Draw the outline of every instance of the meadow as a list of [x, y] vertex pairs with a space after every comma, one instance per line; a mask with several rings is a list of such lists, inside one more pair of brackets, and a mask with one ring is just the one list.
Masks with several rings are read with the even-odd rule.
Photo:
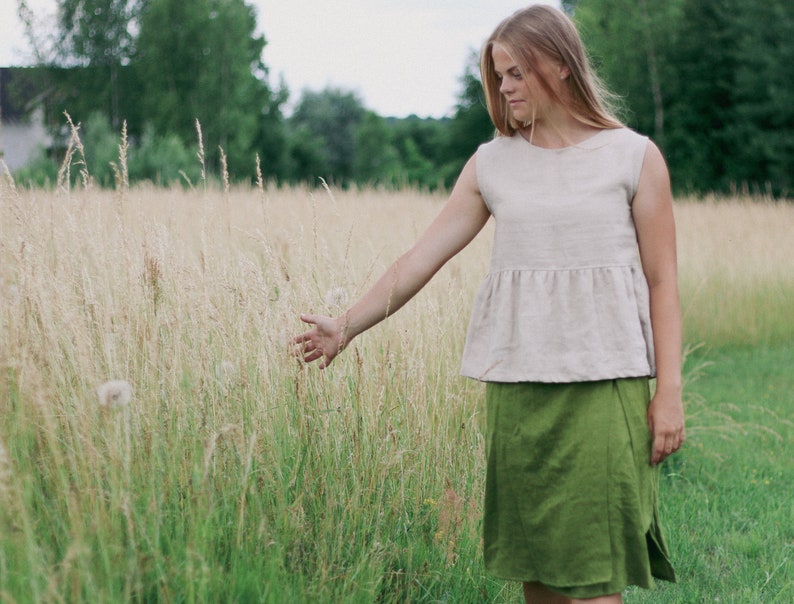
[[[481, 564], [480, 523], [484, 470], [482, 385], [457, 375], [473, 292], [488, 269], [490, 226], [404, 309], [357, 340], [324, 372], [297, 362], [288, 340], [302, 329], [299, 312], [337, 313], [358, 295], [421, 233], [445, 200], [437, 194], [386, 191], [214, 186], [162, 189], [152, 187], [23, 189], [6, 176], [0, 185], [0, 601], [12, 603], [67, 602], [362, 602], [520, 603], [520, 586], [486, 577]], [[687, 349], [685, 372], [689, 438], [684, 450], [664, 463], [661, 485], [665, 526], [680, 583], [625, 594], [626, 603], [794, 602], [794, 392], [791, 367], [794, 363], [794, 204], [759, 199], [677, 199], [680, 271]]]

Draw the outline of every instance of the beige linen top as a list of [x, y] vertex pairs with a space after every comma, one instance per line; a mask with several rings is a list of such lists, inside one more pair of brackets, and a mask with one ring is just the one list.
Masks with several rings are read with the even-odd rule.
[[640, 263], [636, 233], [630, 207], [636, 192], [648, 139], [626, 128], [603, 130], [578, 145], [553, 150], [532, 145], [519, 134], [509, 137], [501, 136], [481, 146], [476, 153], [477, 181], [485, 202], [496, 221], [490, 269], [475, 298], [461, 366], [462, 375], [484, 381], [511, 382], [571, 382], [655, 375], [648, 288]]

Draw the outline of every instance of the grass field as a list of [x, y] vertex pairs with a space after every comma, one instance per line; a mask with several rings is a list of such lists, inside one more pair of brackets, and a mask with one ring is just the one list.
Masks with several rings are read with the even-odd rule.
[[[290, 354], [288, 338], [300, 330], [299, 311], [336, 312], [356, 296], [424, 229], [444, 200], [430, 194], [257, 188], [241, 190], [18, 190], [8, 178], [0, 186], [0, 602], [520, 602], [519, 588], [484, 576], [480, 548], [480, 500], [483, 486], [482, 385], [458, 377], [458, 363], [474, 291], [488, 267], [489, 228], [400, 313], [357, 340], [326, 372], [300, 366]], [[794, 315], [794, 205], [732, 199], [677, 202], [682, 298], [688, 347], [686, 368], [690, 439], [684, 449], [665, 464], [662, 485], [666, 529], [681, 583], [626, 595], [626, 602], [794, 602], [794, 387]], [[129, 383], [111, 394], [97, 390], [111, 379]]]

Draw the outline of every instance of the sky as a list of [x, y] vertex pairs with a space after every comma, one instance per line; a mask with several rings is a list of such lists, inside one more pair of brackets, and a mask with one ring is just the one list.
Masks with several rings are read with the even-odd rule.
[[[478, 51], [483, 41], [503, 18], [534, 1], [527, 0], [246, 0], [257, 10], [259, 30], [268, 42], [262, 58], [270, 71], [270, 83], [275, 86], [283, 78], [290, 92], [290, 103], [296, 102], [304, 88], [317, 91], [332, 87], [355, 92], [366, 107], [383, 116], [403, 117], [413, 114], [423, 117], [441, 117], [451, 115], [460, 89], [460, 80], [472, 51]], [[18, 0], [0, 0], [0, 67], [31, 64], [33, 55], [16, 14]], [[42, 32], [54, 23], [56, 0], [25, 0]], [[559, 0], [538, 0], [544, 3], [559, 6]]]

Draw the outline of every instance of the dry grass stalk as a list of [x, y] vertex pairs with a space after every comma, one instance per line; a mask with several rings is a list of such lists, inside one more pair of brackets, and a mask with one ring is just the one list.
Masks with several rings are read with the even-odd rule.
[[64, 113], [70, 128], [70, 136], [65, 157], [58, 175], [58, 186], [69, 192], [71, 186], [70, 179], [72, 160], [75, 153], [79, 153], [79, 158], [76, 163], [80, 168], [80, 175], [82, 183], [84, 189], [90, 189], [91, 181], [83, 145], [79, 134], [80, 124], [75, 125], [68, 111]]

